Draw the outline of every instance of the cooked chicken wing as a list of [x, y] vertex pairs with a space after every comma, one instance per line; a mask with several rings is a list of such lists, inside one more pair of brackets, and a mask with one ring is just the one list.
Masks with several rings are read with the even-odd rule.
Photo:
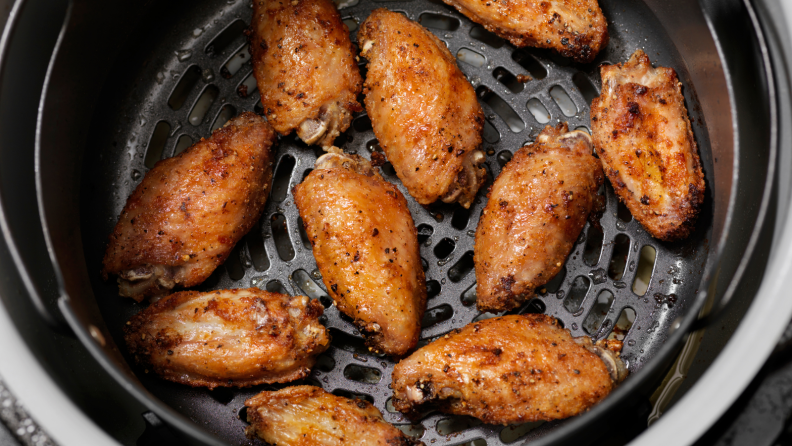
[[477, 148], [481, 145], [484, 117], [474, 91], [443, 42], [426, 29], [399, 13], [377, 8], [362, 24], [358, 33], [362, 56], [368, 59], [365, 105], [380, 145], [409, 193], [423, 206], [439, 200], [447, 203], [458, 202], [468, 209], [486, 176], [486, 172], [481, 165], [486, 156]]
[[317, 356], [329, 347], [330, 341], [325, 329], [317, 320], [324, 312], [321, 304], [304, 296], [291, 296], [251, 288], [207, 292], [183, 291], [167, 296], [131, 318], [125, 327], [125, 339], [130, 352], [138, 363], [168, 380], [183, 384], [213, 388], [220, 386], [244, 387], [266, 383], [279, 383], [292, 381], [308, 376]]
[[317, 387], [309, 386], [295, 386], [276, 391], [264, 391], [246, 401], [247, 413], [247, 421], [252, 424], [246, 429], [247, 436], [251, 438], [257, 436], [268, 443], [281, 446], [313, 446], [317, 445], [332, 446], [353, 445], [358, 446], [410, 446], [424, 444], [406, 436], [398, 429], [384, 421], [379, 410], [366, 401], [336, 396]]
[[426, 285], [419, 252], [416, 229], [404, 197], [395, 186], [383, 180], [364, 158], [329, 152], [318, 159], [314, 171], [294, 191], [295, 200], [313, 248], [313, 253], [327, 289], [341, 311], [351, 317], [366, 339], [367, 344], [372, 350], [396, 356], [405, 354], [417, 344], [421, 328], [420, 323], [426, 304]]
[[276, 134], [264, 119], [247, 111], [215, 131], [209, 139], [203, 139], [175, 157], [160, 161], [151, 169], [129, 198], [111, 235], [103, 263], [103, 275], [118, 274], [119, 294], [140, 301], [145, 297], [163, 295], [176, 286], [188, 287], [200, 284], [227, 258], [236, 243], [250, 230], [260, 217], [270, 190], [273, 159], [271, 148]]
[[601, 66], [603, 88], [601, 95], [593, 100], [591, 107], [591, 121], [595, 145], [608, 177], [616, 192], [635, 218], [653, 237], [666, 241], [684, 239], [692, 232], [704, 198], [705, 184], [697, 149], [681, 90], [681, 84], [672, 68], [653, 68], [647, 55], [639, 48], [626, 64]]
[[544, 315], [527, 314], [501, 317], [472, 323], [441, 338], [420, 349], [396, 365], [393, 372], [393, 406], [401, 412], [413, 414], [429, 406], [447, 413], [473, 416], [491, 424], [506, 424], [561, 419], [579, 414], [603, 399], [628, 374], [625, 365], [619, 357], [620, 341], [601, 341], [594, 345], [588, 337], [572, 338], [569, 331], [560, 327], [555, 318]]
[[267, 119], [280, 134], [286, 135], [295, 130], [300, 138], [308, 144], [317, 144], [326, 149], [332, 146], [334, 139], [350, 125], [352, 113], [363, 109], [356, 99], [362, 88], [362, 82], [348, 30], [331, 0], [253, 0], [253, 18], [249, 40], [254, 73]]
[[593, 155], [591, 138], [587, 133], [580, 131], [568, 132], [567, 123], [554, 127], [547, 126], [540, 134], [535, 143], [521, 148], [504, 168], [492, 186], [487, 205], [478, 224], [474, 249], [474, 259], [477, 284], [477, 305], [480, 310], [495, 312], [516, 308], [532, 297], [536, 288], [548, 282], [558, 273], [600, 198], [597, 194], [604, 177], [600, 163]]
[[603, 47], [607, 45], [609, 38], [606, 20], [596, 0], [447, 0], [443, 0], [469, 18], [519, 47], [527, 46], [552, 49], [581, 63], [591, 62]]

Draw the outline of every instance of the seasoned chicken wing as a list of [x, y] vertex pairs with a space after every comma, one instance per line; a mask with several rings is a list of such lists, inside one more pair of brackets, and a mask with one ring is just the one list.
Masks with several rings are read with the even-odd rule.
[[419, 252], [416, 229], [404, 197], [395, 186], [385, 181], [364, 158], [328, 152], [318, 159], [314, 171], [294, 191], [295, 201], [312, 245], [315, 259], [329, 293], [341, 311], [351, 317], [366, 339], [367, 344], [372, 350], [396, 356], [405, 354], [417, 344], [421, 327], [420, 323], [426, 306], [426, 285]]
[[593, 155], [591, 138], [587, 133], [580, 131], [568, 132], [567, 123], [562, 123], [554, 128], [547, 125], [537, 138], [536, 142], [520, 149], [503, 169], [491, 188], [487, 205], [479, 221], [475, 239], [474, 258], [477, 287], [477, 305], [480, 310], [495, 312], [513, 309], [530, 299], [536, 288], [548, 282], [558, 273], [600, 198], [597, 194], [604, 177], [600, 163]]
[[329, 347], [330, 340], [325, 328], [317, 321], [324, 311], [321, 304], [304, 296], [291, 296], [250, 288], [207, 292], [183, 291], [165, 297], [131, 318], [125, 327], [125, 340], [130, 352], [138, 363], [168, 380], [197, 387], [245, 387], [266, 383], [283, 383], [307, 377], [318, 356]]
[[275, 133], [264, 119], [246, 111], [213, 133], [209, 139], [203, 139], [175, 157], [160, 161], [148, 172], [128, 200], [111, 235], [103, 261], [103, 275], [118, 274], [119, 294], [140, 301], [145, 297], [163, 295], [176, 286], [189, 287], [200, 284], [227, 258], [235, 245], [259, 219], [270, 191], [273, 157], [271, 147], [275, 140]]
[[406, 436], [398, 429], [384, 421], [379, 410], [366, 401], [336, 396], [317, 387], [305, 385], [285, 388], [278, 391], [264, 391], [246, 401], [247, 413], [247, 421], [252, 424], [246, 429], [247, 436], [251, 438], [257, 436], [269, 444], [284, 446], [342, 446], [346, 445], [365, 446], [415, 446], [424, 444]]
[[307, 144], [317, 144], [326, 149], [332, 146], [334, 139], [350, 125], [352, 113], [363, 109], [356, 99], [362, 88], [362, 82], [348, 30], [331, 0], [253, 0], [254, 9], [249, 40], [254, 73], [267, 119], [279, 134], [286, 135], [296, 130], [298, 136]]
[[647, 55], [639, 48], [626, 63], [600, 67], [603, 86], [601, 95], [593, 100], [591, 107], [591, 121], [595, 145], [608, 177], [616, 192], [635, 218], [653, 237], [666, 241], [682, 240], [692, 232], [704, 199], [705, 184], [701, 164], [681, 90], [681, 84], [672, 68], [653, 68]]
[[607, 45], [609, 38], [606, 20], [596, 0], [443, 0], [469, 18], [519, 47], [527, 46], [552, 49], [581, 63], [591, 62], [603, 47]]
[[527, 314], [501, 317], [472, 323], [441, 338], [420, 349], [396, 365], [393, 372], [393, 406], [402, 413], [413, 414], [429, 406], [446, 413], [473, 416], [491, 424], [506, 424], [561, 419], [580, 414], [604, 398], [628, 374], [625, 365], [619, 357], [620, 341], [601, 341], [594, 345], [589, 337], [572, 338], [569, 331], [560, 327], [555, 318], [544, 315]]
[[484, 116], [474, 91], [443, 42], [422, 26], [401, 14], [378, 8], [362, 24], [358, 33], [362, 56], [368, 59], [365, 105], [380, 145], [409, 193], [423, 206], [439, 200], [447, 203], [458, 202], [467, 209], [471, 205], [479, 188], [486, 178], [486, 172], [481, 165], [486, 157], [479, 149], [482, 139]]

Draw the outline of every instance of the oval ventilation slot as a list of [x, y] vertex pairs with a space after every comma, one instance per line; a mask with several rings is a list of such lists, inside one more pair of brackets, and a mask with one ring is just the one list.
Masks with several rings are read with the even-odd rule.
[[376, 384], [382, 379], [382, 372], [376, 368], [365, 367], [355, 364], [350, 364], [344, 369], [343, 374], [345, 378], [354, 381], [369, 384]]
[[621, 312], [612, 331], [610, 333], [607, 338], [622, 341], [626, 338], [636, 319], [636, 314], [635, 310], [629, 307], [625, 307]]
[[178, 140], [174, 152], [174, 156], [175, 156], [187, 149], [193, 145], [193, 139], [188, 135], [181, 135]]
[[146, 167], [151, 168], [161, 159], [163, 152], [170, 130], [170, 125], [164, 121], [159, 121], [156, 126], [149, 141], [147, 149], [144, 163]]
[[234, 281], [241, 280], [246, 273], [241, 261], [241, 257], [244, 246], [241, 242], [237, 244], [229, 256], [224, 264], [230, 278]]
[[486, 58], [481, 54], [470, 49], [466, 48], [461, 48], [457, 53], [457, 59], [462, 62], [477, 68], [484, 66], [486, 62]]
[[563, 303], [566, 310], [574, 314], [581, 310], [581, 306], [590, 287], [590, 279], [584, 276], [577, 276], [573, 282], [569, 293]]
[[349, 391], [341, 389], [337, 389], [332, 392], [334, 395], [350, 399], [354, 399], [363, 400], [373, 404], [374, 400], [370, 395], [359, 393]]
[[372, 124], [370, 119], [367, 115], [363, 115], [354, 119], [353, 124], [353, 128], [358, 132], [364, 132], [372, 130]]
[[536, 59], [525, 50], [519, 49], [512, 53], [512, 59], [528, 71], [532, 78], [538, 80], [542, 80], [547, 76], [548, 72], [545, 66]]
[[193, 126], [199, 126], [202, 122], [207, 113], [219, 95], [219, 89], [213, 85], [209, 85], [203, 92], [190, 113], [188, 120]]
[[277, 167], [273, 181], [272, 190], [270, 199], [276, 202], [283, 202], [286, 198], [288, 194], [291, 175], [297, 160], [293, 156], [286, 154], [281, 157]]
[[257, 90], [257, 83], [255, 77], [251, 72], [245, 79], [237, 88], [237, 93], [240, 97], [245, 98], [250, 96], [254, 94]]
[[293, 259], [295, 255], [295, 252], [293, 246], [289, 237], [286, 219], [283, 215], [278, 213], [272, 216], [271, 223], [271, 228], [273, 237], [279, 257], [284, 261], [289, 261]]
[[489, 121], [485, 119], [483, 133], [483, 138], [487, 143], [494, 144], [500, 141], [500, 133]]
[[612, 254], [608, 270], [608, 276], [615, 281], [619, 281], [623, 277], [630, 248], [630, 238], [622, 233], [616, 235]]
[[588, 104], [594, 99], [600, 95], [592, 82], [584, 72], [578, 72], [574, 74], [572, 79], [574, 84], [578, 89]]
[[476, 90], [478, 97], [492, 109], [505, 122], [512, 132], [519, 133], [523, 131], [526, 127], [525, 123], [506, 101], [485, 86], [479, 86]]
[[498, 67], [493, 71], [493, 75], [495, 79], [508, 88], [512, 93], [516, 94], [521, 92], [524, 88], [524, 83], [518, 81], [517, 77], [510, 72], [506, 69], [502, 67]]
[[460, 21], [456, 18], [438, 14], [430, 13], [422, 13], [419, 18], [419, 23], [425, 27], [448, 31], [454, 31], [458, 29], [460, 25]]
[[205, 49], [206, 54], [222, 54], [233, 43], [239, 39], [240, 44], [244, 40], [243, 31], [247, 28], [247, 24], [242, 20], [236, 20], [219, 33]]
[[545, 285], [543, 288], [547, 293], [556, 293], [560, 288], [563, 282], [566, 277], [566, 266], [563, 266], [559, 272], [549, 281]]
[[201, 78], [201, 70], [198, 66], [194, 65], [186, 70], [178, 84], [169, 97], [168, 104], [171, 109], [175, 111], [181, 109], [186, 100]]
[[266, 286], [266, 290], [270, 292], [284, 294], [288, 295], [290, 294], [283, 284], [278, 280], [270, 280]]
[[417, 236], [419, 244], [423, 244], [430, 238], [434, 231], [433, 227], [429, 225], [425, 224], [420, 224], [417, 228]]
[[633, 218], [630, 211], [622, 201], [618, 199], [617, 210], [617, 215], [620, 220], [625, 223], [630, 222]]
[[603, 241], [603, 230], [591, 224], [587, 232], [586, 241], [583, 257], [584, 263], [590, 266], [596, 265], [599, 261], [602, 249]]
[[245, 238], [248, 250], [253, 266], [255, 270], [261, 272], [269, 269], [270, 263], [265, 247], [261, 221], [259, 221]]
[[436, 430], [438, 434], [446, 436], [472, 428], [481, 425], [482, 421], [472, 417], [466, 416], [457, 416], [459, 417], [450, 418], [438, 421], [436, 425]]
[[449, 304], [445, 304], [428, 310], [424, 313], [421, 324], [422, 328], [427, 328], [449, 319], [453, 316], [453, 309]]
[[483, 27], [479, 25], [472, 27], [470, 32], [470, 36], [475, 39], [480, 41], [494, 48], [501, 48], [506, 42], [505, 40], [499, 37], [495, 34], [487, 30]]
[[470, 209], [466, 209], [463, 207], [458, 207], [454, 212], [452, 218], [451, 224], [455, 229], [462, 230], [466, 228], [470, 217]]
[[549, 122], [551, 118], [551, 116], [549, 112], [539, 99], [535, 98], [531, 98], [527, 103], [527, 107], [537, 121], [541, 124], [545, 124]]
[[589, 335], [595, 335], [601, 329], [607, 329], [611, 323], [610, 319], [606, 319], [614, 300], [614, 296], [609, 290], [603, 290], [598, 294], [597, 299], [583, 323], [583, 328]]
[[461, 300], [464, 306], [471, 306], [475, 304], [477, 299], [476, 288], [476, 282], [472, 286], [465, 290], [461, 296]]
[[230, 78], [238, 72], [242, 67], [246, 63], [250, 60], [250, 56], [249, 49], [246, 43], [235, 55], [231, 57], [228, 61], [221, 69], [221, 75], [226, 78]]
[[436, 245], [433, 251], [435, 255], [438, 259], [444, 259], [450, 255], [453, 251], [455, 247], [455, 243], [452, 239], [448, 238], [444, 238]]
[[565, 116], [570, 117], [576, 115], [578, 110], [576, 106], [566, 91], [560, 86], [557, 85], [550, 88], [550, 95], [559, 108]]
[[441, 290], [441, 283], [436, 280], [429, 280], [426, 282], [427, 290], [427, 299], [430, 299], [440, 294]]
[[312, 299], [318, 300], [326, 307], [331, 306], [332, 300], [328, 295], [311, 277], [305, 270], [299, 269], [292, 274], [292, 279], [297, 286], [304, 294]]
[[364, 338], [350, 335], [340, 330], [333, 328], [329, 329], [333, 343], [333, 346], [349, 352], [358, 354], [359, 355], [371, 356], [372, 353], [365, 344]]
[[448, 271], [448, 275], [449, 279], [453, 282], [459, 282], [465, 278], [474, 268], [473, 251], [467, 251]]
[[513, 158], [513, 154], [510, 152], [506, 150], [499, 152], [497, 156], [496, 155], [496, 159], [501, 168], [505, 167], [506, 164]]
[[641, 248], [641, 250], [635, 278], [633, 284], [633, 292], [642, 297], [646, 292], [649, 286], [651, 279], [656, 258], [656, 251], [654, 247], [647, 245]]
[[231, 119], [236, 116], [236, 110], [234, 106], [228, 104], [223, 106], [221, 110], [218, 114], [211, 128], [212, 132], [217, 129], [223, 126]]
[[305, 229], [305, 227], [301, 217], [298, 217], [298, 224], [300, 235], [301, 240], [303, 245], [305, 248], [311, 250], [312, 248], [312, 244], [311, 246], [310, 240]]
[[501, 430], [499, 436], [502, 442], [507, 444], [515, 442], [519, 440], [538, 427], [545, 423], [545, 421], [539, 421], [535, 422], [530, 422], [518, 425], [514, 425], [508, 426]]
[[342, 18], [343, 23], [347, 26], [350, 32], [355, 32], [358, 28], [358, 22], [355, 18], [351, 17], [347, 17], [343, 19]]

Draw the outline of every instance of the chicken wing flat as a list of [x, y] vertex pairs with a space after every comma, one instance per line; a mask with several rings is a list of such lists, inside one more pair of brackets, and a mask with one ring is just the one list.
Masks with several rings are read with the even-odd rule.
[[246, 401], [247, 413], [247, 421], [252, 424], [245, 431], [249, 438], [258, 437], [270, 444], [282, 446], [313, 446], [317, 445], [332, 446], [357, 445], [364, 446], [415, 446], [424, 444], [406, 436], [398, 429], [384, 421], [379, 410], [366, 401], [336, 396], [317, 387], [305, 385], [285, 388], [278, 391], [264, 391]]
[[420, 323], [426, 306], [426, 285], [419, 252], [416, 229], [404, 197], [395, 186], [382, 179], [365, 159], [329, 152], [318, 159], [314, 170], [294, 191], [295, 201], [313, 248], [313, 253], [327, 289], [341, 311], [352, 318], [364, 336], [370, 349], [396, 356], [404, 355], [417, 344], [421, 327]]
[[508, 40], [517, 47], [527, 46], [553, 49], [563, 56], [572, 58], [581, 63], [591, 62], [603, 47], [607, 45], [609, 38], [606, 20], [596, 0], [503, 0], [499, 1], [487, 0], [443, 0], [473, 21], [482, 25], [490, 31]]
[[604, 179], [601, 165], [593, 155], [591, 137], [583, 131], [568, 132], [567, 123], [562, 123], [555, 127], [546, 126], [533, 144], [521, 148], [506, 165], [492, 186], [487, 204], [477, 227], [474, 250], [474, 259], [477, 284], [477, 305], [480, 310], [495, 312], [514, 309], [531, 298], [535, 289], [551, 280], [561, 268], [598, 201], [598, 190]]
[[165, 297], [131, 318], [125, 327], [125, 340], [130, 352], [138, 363], [171, 381], [196, 387], [245, 387], [259, 384], [288, 382], [308, 376], [317, 356], [329, 347], [330, 341], [325, 329], [317, 320], [324, 312], [321, 304], [304, 296], [291, 296], [251, 288], [207, 292], [183, 291]]
[[270, 191], [273, 157], [271, 147], [275, 140], [275, 133], [264, 119], [247, 111], [215, 131], [209, 139], [203, 139], [175, 157], [160, 161], [150, 170], [128, 199], [111, 236], [103, 261], [103, 275], [118, 274], [119, 294], [140, 301], [145, 297], [163, 295], [176, 286], [188, 287], [200, 284], [227, 258], [235, 245], [259, 219]]
[[705, 184], [697, 147], [675, 70], [663, 67], [653, 68], [647, 55], [639, 48], [625, 64], [601, 66], [603, 87], [601, 95], [593, 100], [591, 107], [591, 120], [594, 142], [607, 175], [617, 194], [633, 215], [653, 237], [666, 241], [682, 240], [692, 232], [704, 199]]
[[332, 146], [334, 139], [349, 127], [352, 113], [363, 109], [356, 99], [362, 88], [362, 81], [347, 27], [342, 20], [332, 0], [253, 0], [253, 18], [249, 40], [254, 73], [267, 119], [279, 134], [286, 135], [296, 129], [297, 135], [307, 144], [317, 144], [325, 148]]
[[604, 398], [628, 373], [617, 351], [622, 347], [620, 341], [600, 341], [595, 346], [588, 337], [572, 338], [568, 330], [562, 329], [554, 318], [544, 315], [527, 314], [501, 317], [472, 323], [441, 338], [420, 349], [396, 365], [393, 372], [393, 406], [402, 413], [415, 414], [425, 406], [434, 407], [445, 413], [473, 416], [491, 424], [505, 424], [561, 419], [580, 414]]
[[478, 148], [481, 144], [484, 119], [483, 113], [472, 87], [458, 67], [454, 58], [443, 43], [425, 28], [401, 14], [378, 8], [362, 24], [358, 33], [362, 56], [368, 59], [365, 105], [381, 147], [408, 191], [420, 204], [427, 205], [439, 200], [447, 203], [458, 202], [467, 209], [471, 205], [479, 188], [486, 178], [486, 172], [481, 165], [486, 157]]

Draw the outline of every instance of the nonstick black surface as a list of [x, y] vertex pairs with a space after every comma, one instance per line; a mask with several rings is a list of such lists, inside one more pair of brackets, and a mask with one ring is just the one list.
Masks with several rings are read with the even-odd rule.
[[[374, 8], [387, 7], [422, 23], [446, 43], [478, 93], [487, 119], [484, 140], [489, 178], [469, 212], [456, 205], [420, 206], [409, 196], [388, 164], [383, 167], [384, 178], [398, 185], [408, 200], [418, 231], [430, 294], [421, 344], [483, 316], [475, 308], [472, 250], [478, 217], [486, 203], [486, 190], [514, 151], [534, 139], [544, 126], [566, 121], [571, 129], [589, 126], [589, 102], [599, 91], [599, 64], [625, 62], [635, 49], [643, 48], [654, 64], [676, 68], [681, 81], [709, 188], [705, 205], [694, 234], [683, 242], [668, 244], [652, 239], [618, 202], [609, 184], [603, 188], [608, 207], [601, 220], [602, 235], [587, 224], [559, 276], [519, 312], [541, 312], [558, 317], [574, 336], [619, 337], [624, 339], [623, 357], [632, 373], [637, 375], [667, 339], [669, 327], [687, 310], [697, 292], [709, 250], [712, 214], [712, 163], [708, 137], [686, 67], [667, 34], [647, 7], [638, 2], [599, 1], [609, 22], [610, 43], [594, 62], [582, 66], [544, 50], [515, 48], [438, 1], [418, 0], [406, 2], [362, 2], [340, 9], [355, 41], [356, 28]], [[139, 40], [129, 44], [103, 94], [105, 100], [90, 136], [83, 175], [82, 226], [86, 257], [96, 298], [114, 341], [123, 349], [122, 326], [145, 305], [118, 296], [114, 281], [103, 282], [99, 273], [107, 239], [126, 200], [153, 162], [171, 156], [208, 134], [235, 114], [261, 108], [242, 32], [251, 18], [251, 4], [243, 0], [220, 2], [202, 1], [183, 9], [171, 8], [143, 25]], [[390, 422], [408, 429], [426, 443], [459, 444], [481, 438], [491, 446], [539, 436], [562, 422], [529, 424], [518, 428], [478, 425], [471, 419], [432, 413], [416, 426], [388, 407], [393, 360], [371, 354], [348, 319], [340, 315], [326, 294], [290, 192], [310, 170], [320, 151], [290, 136], [279, 139], [273, 191], [259, 225], [239, 243], [228, 260], [198, 290], [256, 287], [319, 298], [326, 307], [324, 322], [332, 330], [333, 344], [307, 381], [340, 395], [360, 397], [373, 402]], [[244, 416], [239, 415], [245, 399], [271, 386], [210, 391], [172, 384], [135, 368], [145, 388], [199, 425], [234, 445], [244, 443]], [[365, 112], [357, 114], [350, 129], [335, 142], [346, 151], [367, 157], [378, 147]], [[640, 296], [633, 290], [644, 246], [656, 250], [656, 260], [643, 275], [649, 280], [648, 289]], [[634, 312], [635, 320], [628, 332], [614, 327], [625, 308]], [[550, 94], [562, 89], [575, 105], [565, 113]], [[203, 117], [194, 111], [196, 102], [208, 91], [215, 95]], [[534, 114], [527, 105], [536, 98], [548, 112]], [[527, 73], [533, 80], [520, 84], [513, 77]], [[471, 51], [483, 57], [480, 66]], [[234, 59], [242, 65], [234, 70]]]

